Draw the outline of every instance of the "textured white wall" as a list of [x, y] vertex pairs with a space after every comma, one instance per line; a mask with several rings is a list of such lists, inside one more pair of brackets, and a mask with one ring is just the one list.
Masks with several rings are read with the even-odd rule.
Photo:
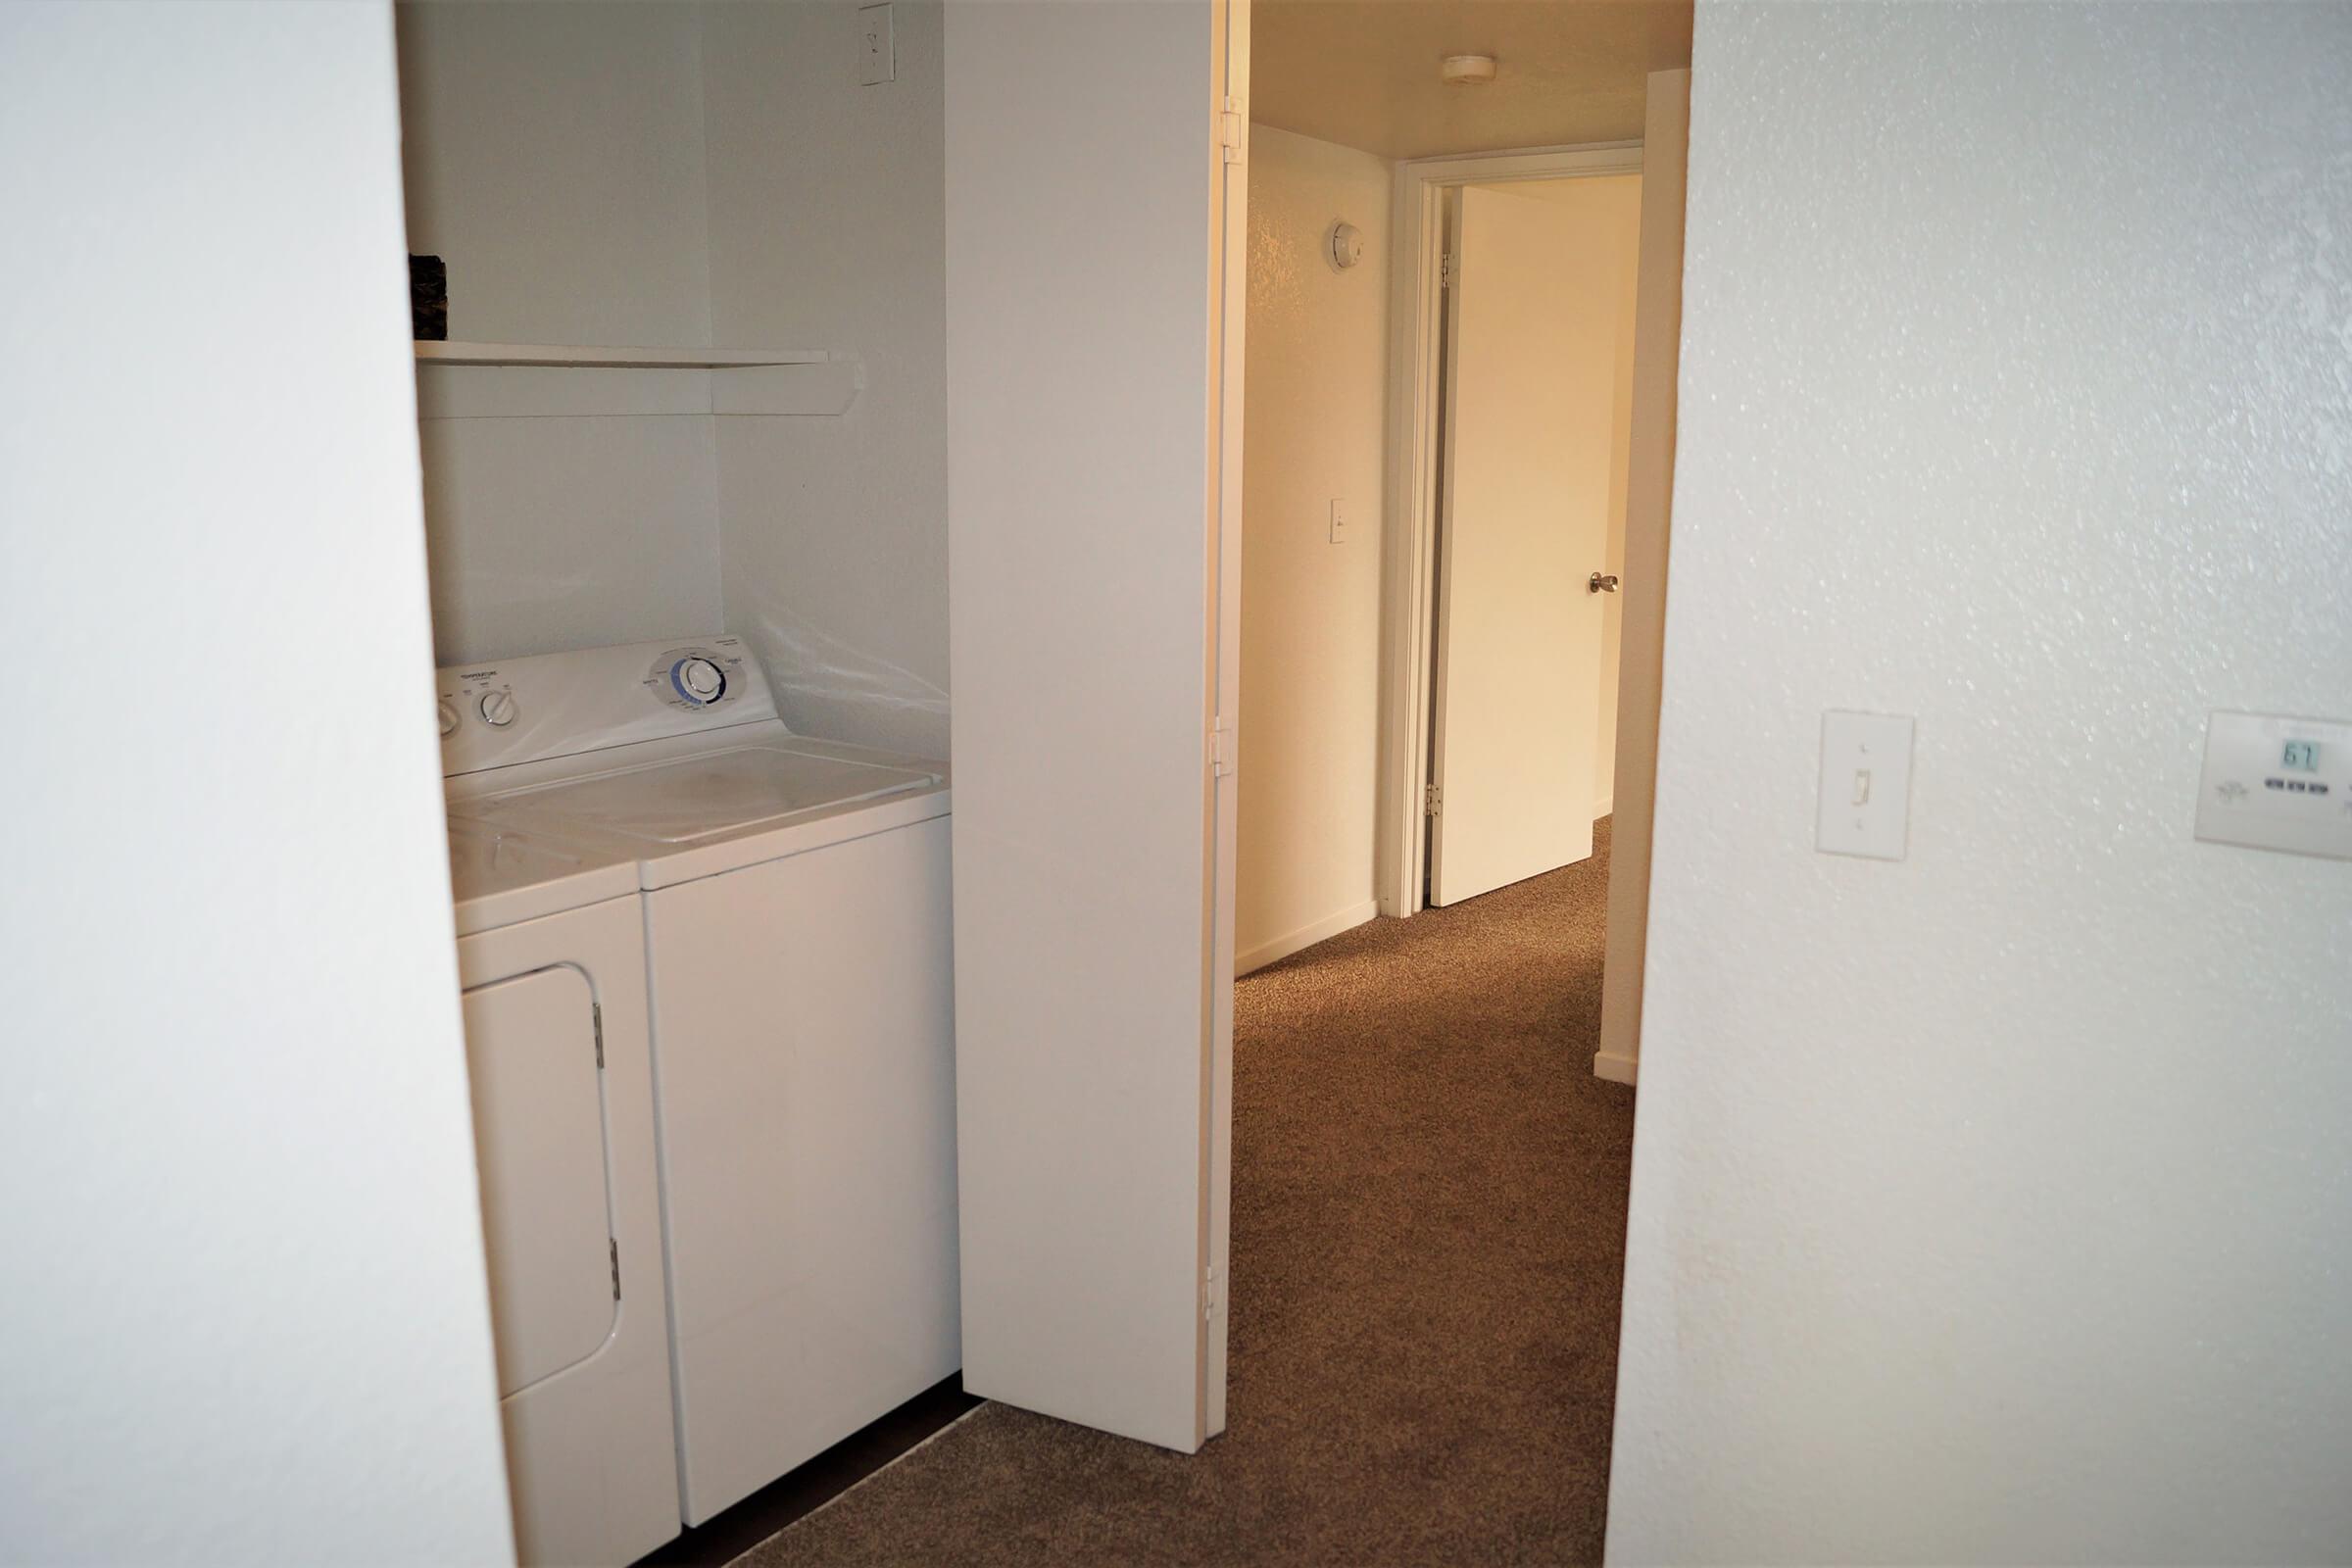
[[[1697, 16], [1677, 488], [1642, 1061], [1610, 1526], [1614, 1561], [2335, 1561], [2352, 1542], [2352, 866], [2191, 842], [2204, 713], [2216, 706], [2344, 716], [2352, 708], [2352, 11], [2342, 7], [1707, 6]], [[1820, 713], [1838, 707], [1918, 715], [1909, 859], [1884, 864], [1812, 852]]]
[[722, 341], [855, 350], [863, 360], [868, 385], [844, 418], [734, 418], [717, 421], [725, 626], [750, 639], [764, 662], [785, 718], [799, 730], [940, 757], [948, 751], [947, 480], [945, 419], [943, 22], [939, 4], [896, 0], [897, 80], [869, 87], [858, 84], [857, 0], [771, 4], [714, 4], [704, 9], [710, 163], [711, 316]]
[[443, 837], [405, 292], [391, 20], [384, 5], [16, 5], [0, 9], [0, 660], [17, 672], [0, 791], [7, 1092], [0, 1099], [0, 1557], [10, 1561], [481, 1563], [512, 1560]]
[[[1245, 970], [1374, 916], [1373, 859], [1378, 773], [1381, 573], [1392, 165], [1379, 157], [1265, 126], [1252, 126], [1250, 154], [1249, 286], [1245, 416], [1241, 751], [1236, 895], [1237, 966]], [[1343, 219], [1363, 231], [1362, 262], [1343, 272], [1329, 261], [1328, 232]], [[1329, 542], [1329, 504], [1336, 497], [1349, 502], [1355, 533], [1344, 546]]]
[[[433, 0], [397, 6], [410, 250], [443, 256], [450, 273], [450, 337], [479, 341], [669, 346], [710, 344], [702, 27], [696, 6], [659, 3], [508, 4], [490, 0]], [[722, 619], [715, 428], [707, 416], [428, 417], [421, 426], [437, 659], [443, 663], [707, 631]]]

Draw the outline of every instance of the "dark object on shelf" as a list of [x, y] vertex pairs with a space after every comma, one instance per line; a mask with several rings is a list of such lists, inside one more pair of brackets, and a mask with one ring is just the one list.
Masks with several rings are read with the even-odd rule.
[[411, 254], [409, 260], [414, 336], [417, 341], [446, 341], [448, 337], [448, 292], [446, 264], [439, 256], [421, 256]]

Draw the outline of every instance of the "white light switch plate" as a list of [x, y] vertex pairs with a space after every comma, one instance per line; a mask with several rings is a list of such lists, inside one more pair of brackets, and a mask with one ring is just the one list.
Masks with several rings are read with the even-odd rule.
[[1334, 498], [1330, 503], [1329, 523], [1330, 530], [1329, 537], [1332, 544], [1343, 544], [1349, 541], [1352, 531], [1349, 504], [1346, 500]]
[[895, 47], [891, 6], [886, 3], [860, 7], [858, 16], [859, 30], [859, 82], [865, 86], [895, 81]]
[[2352, 722], [2214, 710], [2210, 713], [2195, 830], [2199, 840], [2340, 858], [2352, 858]]
[[1822, 852], [1900, 861], [1906, 857], [1909, 787], [1914, 722], [1909, 716], [1833, 710], [1824, 713], [1816, 849]]

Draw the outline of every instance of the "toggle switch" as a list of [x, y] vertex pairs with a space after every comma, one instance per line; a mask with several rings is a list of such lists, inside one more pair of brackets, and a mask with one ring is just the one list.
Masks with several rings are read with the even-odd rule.
[[1824, 714], [1816, 848], [1823, 853], [1897, 860], [1906, 858], [1908, 799], [1914, 721], [1910, 716], [1834, 710]]

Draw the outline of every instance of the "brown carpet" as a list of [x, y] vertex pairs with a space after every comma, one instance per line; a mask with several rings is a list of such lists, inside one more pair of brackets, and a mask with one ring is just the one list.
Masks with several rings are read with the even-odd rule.
[[751, 1565], [1142, 1563], [1552, 1564], [1598, 1561], [1602, 1541], [1634, 1092], [1593, 1079], [1609, 823], [1592, 859], [1441, 911], [1363, 926], [1241, 981], [1237, 1001], [1229, 1431], [1191, 1458], [994, 1403], [741, 1559]]

